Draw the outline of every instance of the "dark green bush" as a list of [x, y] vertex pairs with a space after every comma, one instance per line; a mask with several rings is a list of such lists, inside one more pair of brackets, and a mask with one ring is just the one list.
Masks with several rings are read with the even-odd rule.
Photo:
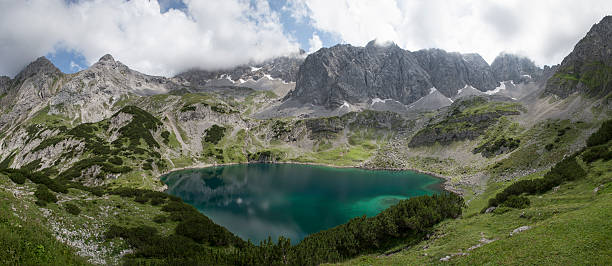
[[499, 153], [504, 147], [508, 152], [518, 148], [520, 144], [520, 140], [512, 137], [508, 138], [503, 137], [494, 141], [488, 142], [474, 149], [473, 153], [482, 153], [486, 157], [491, 157]]
[[77, 206], [74, 204], [70, 203], [66, 203], [65, 205], [64, 203], [64, 208], [65, 208], [67, 212], [73, 215], [77, 216], [81, 213], [81, 209]]
[[38, 170], [41, 166], [42, 159], [38, 159], [36, 160], [35, 160], [22, 166], [21, 169], [21, 170], [29, 172], [32, 172]]
[[0, 170], [9, 168], [14, 158], [17, 154], [16, 151], [8, 156], [3, 160], [0, 163]]
[[205, 130], [205, 141], [213, 144], [217, 144], [224, 136], [224, 135], [226, 128], [217, 125], [213, 125], [213, 126]]
[[158, 215], [153, 218], [153, 220], [154, 222], [159, 224], [164, 223], [168, 220], [168, 217], [164, 215]]
[[136, 196], [134, 200], [136, 202], [143, 204], [147, 203], [149, 200], [149, 198], [148, 198], [143, 195], [139, 195], [141, 196]]
[[131, 114], [133, 117], [130, 122], [119, 130], [122, 138], [129, 140], [129, 146], [133, 149], [137, 147], [140, 143], [142, 138], [148, 146], [152, 148], [159, 148], [160, 146], [152, 136], [151, 131], [156, 129], [163, 124], [156, 118], [147, 112], [135, 106], [126, 106], [119, 111], [116, 115], [123, 113]]
[[169, 138], [170, 136], [170, 132], [167, 131], [163, 131], [161, 134], [161, 136], [163, 139], [164, 144], [168, 145], [170, 140]]
[[66, 186], [56, 180], [50, 178], [44, 174], [40, 172], [30, 172], [21, 170], [17, 170], [15, 171], [19, 171], [30, 180], [34, 183], [39, 184], [43, 184], [49, 189], [55, 192], [60, 193], [67, 193], [68, 191]]
[[547, 151], [552, 151], [550, 150], [554, 149], [554, 144], [550, 143], [546, 145], [545, 148]]
[[612, 119], [604, 122], [602, 124], [598, 131], [597, 131], [590, 136], [587, 140], [587, 147], [597, 146], [600, 145], [605, 144], [611, 140], [612, 140]]
[[530, 200], [526, 197], [522, 196], [510, 195], [506, 201], [504, 201], [503, 206], [513, 208], [521, 209], [529, 206], [530, 204]]
[[183, 112], [196, 111], [196, 107], [191, 105], [187, 105], [183, 106], [180, 110], [180, 112]]
[[116, 165], [122, 165], [123, 163], [123, 159], [119, 157], [115, 156], [114, 156], [110, 158], [109, 157], [108, 162], [109, 162]]
[[38, 185], [37, 189], [34, 194], [37, 199], [36, 204], [40, 206], [46, 206], [47, 203], [53, 203], [57, 202], [57, 197], [50, 191], [49, 190], [46, 185], [42, 184]]
[[593, 162], [599, 159], [603, 159], [605, 161], [612, 159], [612, 151], [610, 151], [607, 145], [597, 145], [599, 146], [588, 147], [582, 155], [583, 160], [586, 162]]
[[230, 233], [224, 228], [215, 224], [208, 218], [202, 215], [198, 215], [194, 213], [194, 215], [179, 223], [175, 229], [176, 234], [184, 236], [193, 239], [195, 242], [207, 244], [211, 246], [224, 246], [229, 245], [231, 240]]
[[142, 168], [144, 170], [152, 170], [153, 168], [151, 163], [149, 162], [144, 162]]
[[20, 185], [25, 183], [26, 177], [20, 172], [14, 171], [16, 172], [2, 171], [2, 173], [6, 174], [15, 184], [19, 184]]
[[[539, 194], [544, 193], [561, 184], [564, 182], [576, 180], [585, 177], [586, 173], [576, 160], [576, 155], [572, 155], [564, 159], [551, 168], [551, 170], [542, 178], [530, 180], [521, 180], [512, 184], [496, 195], [494, 199], [490, 199], [488, 206], [484, 208], [481, 212], [484, 212], [488, 207], [499, 206], [522, 206], [520, 202], [528, 202], [527, 198], [516, 197], [525, 194]], [[512, 200], [513, 202], [506, 204], [507, 200]]]

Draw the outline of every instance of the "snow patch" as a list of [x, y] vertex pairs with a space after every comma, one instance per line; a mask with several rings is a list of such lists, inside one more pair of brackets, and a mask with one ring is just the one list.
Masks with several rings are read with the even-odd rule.
[[342, 107], [350, 108], [350, 104], [348, 102], [344, 101], [344, 103], [338, 108], [344, 108]]
[[430, 89], [429, 95], [430, 94], [431, 94], [435, 92], [436, 91], [438, 90], [434, 87], [433, 87], [431, 88]]
[[395, 100], [390, 98], [386, 99], [382, 100], [384, 99], [377, 98], [373, 98], [371, 101], [371, 105], [374, 105], [376, 103], [386, 103], [388, 101], [394, 101], [399, 103], [399, 102]]
[[374, 98], [370, 101], [372, 101], [371, 105], [374, 105], [376, 103], [385, 103], [386, 100], [383, 100], [379, 98]]
[[505, 84], [506, 82], [510, 82], [514, 85], [512, 81], [503, 81], [499, 84], [501, 85], [497, 87], [493, 90], [484, 92], [485, 94], [490, 95], [496, 94], [502, 91], [507, 89]]
[[234, 83], [236, 82], [232, 80], [230, 75], [226, 74], [222, 74], [224, 75], [221, 75], [221, 79], [226, 79], [231, 82]]
[[250, 69], [251, 67], [251, 72], [255, 72], [261, 69], [261, 67], [255, 67], [251, 66]]

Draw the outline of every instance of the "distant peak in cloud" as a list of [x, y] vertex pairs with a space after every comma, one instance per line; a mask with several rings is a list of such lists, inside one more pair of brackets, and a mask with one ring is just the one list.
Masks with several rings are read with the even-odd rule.
[[386, 47], [393, 46], [397, 46], [397, 45], [394, 41], [390, 40], [384, 40], [374, 39], [367, 43], [366, 47], [369, 46]]

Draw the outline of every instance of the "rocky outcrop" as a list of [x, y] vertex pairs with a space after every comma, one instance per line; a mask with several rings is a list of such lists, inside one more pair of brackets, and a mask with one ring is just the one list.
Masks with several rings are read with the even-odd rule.
[[496, 57], [491, 65], [491, 68], [497, 81], [512, 81], [517, 84], [534, 80], [538, 78], [542, 75], [542, 69], [536, 66], [534, 62], [528, 58], [512, 54], [502, 53]]
[[585, 92], [590, 95], [595, 96], [601, 96], [606, 95], [612, 91], [612, 16], [606, 16], [598, 23], [592, 26], [587, 35], [578, 42], [571, 53], [563, 60], [555, 74], [547, 81], [545, 92], [551, 94], [564, 98], [575, 92]]
[[433, 84], [437, 90], [447, 97], [452, 97], [457, 94], [457, 91], [467, 85], [474, 87], [482, 91], [486, 91], [496, 89], [497, 83], [489, 66], [485, 60], [478, 54], [471, 54], [449, 53], [440, 49], [428, 49], [415, 52], [414, 54], [422, 68], [427, 71]]
[[409, 126], [406, 120], [400, 115], [394, 112], [365, 110], [361, 112], [350, 112], [341, 116], [325, 117], [301, 120], [300, 123], [303, 123], [310, 133], [309, 138], [312, 140], [316, 140], [324, 138], [330, 139], [336, 137], [338, 133], [339, 133], [346, 129], [356, 130], [365, 128], [372, 129], [376, 129], [391, 130], [397, 132], [404, 132]]
[[453, 103], [448, 111], [432, 121], [424, 128], [415, 134], [407, 146], [411, 147], [415, 147], [432, 145], [438, 143], [446, 145], [456, 141], [469, 140], [475, 139], [485, 133], [486, 129], [498, 121], [498, 118], [507, 115], [520, 115], [519, 106], [511, 106], [503, 102], [494, 101], [485, 97], [479, 97], [471, 96]]
[[400, 48], [396, 44], [380, 45], [372, 41], [365, 47], [356, 47], [349, 45], [339, 45], [329, 48], [324, 48], [308, 56], [300, 68], [297, 77], [296, 88], [285, 98], [330, 108], [336, 108], [346, 103], [363, 103], [375, 98], [384, 99], [393, 99], [405, 104], [409, 104], [428, 94], [433, 85], [430, 81], [427, 72], [421, 68], [413, 54]]

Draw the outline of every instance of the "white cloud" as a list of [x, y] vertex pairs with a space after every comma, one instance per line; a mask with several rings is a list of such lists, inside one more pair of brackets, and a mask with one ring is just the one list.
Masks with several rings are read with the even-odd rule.
[[309, 40], [309, 49], [308, 54], [313, 53], [317, 51], [323, 47], [322, 41], [316, 33], [313, 33], [312, 37]]
[[70, 64], [70, 69], [73, 71], [79, 71], [83, 69], [81, 66], [73, 61], [71, 61]]
[[307, 6], [307, 11], [299, 10], [300, 14], [308, 14], [309, 20], [316, 29], [331, 33], [347, 43], [362, 46], [372, 39], [383, 41], [392, 40], [405, 49], [414, 50], [429, 48], [440, 48], [450, 51], [479, 53], [490, 63], [500, 52], [504, 51], [528, 56], [539, 64], [557, 64], [572, 50], [574, 45], [584, 36], [591, 26], [605, 16], [612, 8], [612, 1], [604, 0], [596, 0], [585, 2], [569, 0], [544, 0], [540, 1], [522, 0], [493, 1], [481, 0], [456, 1], [438, 0], [380, 0], [376, 1], [362, 0], [294, 0], [294, 6]]
[[170, 76], [188, 68], [199, 67], [208, 69], [225, 68], [254, 61], [259, 61], [297, 51], [299, 45], [289, 36], [285, 35], [277, 14], [271, 10], [266, 0], [209, 0], [205, 1], [185, 0], [188, 14], [172, 9], [161, 15], [158, 2], [145, 0], [87, 0], [69, 4], [62, 0], [38, 0], [20, 1], [0, 0], [0, 74], [14, 75], [28, 63], [37, 57], [54, 51], [59, 47], [80, 52], [89, 63], [93, 63], [104, 54], [108, 53], [129, 66], [145, 73]]
[[287, 0], [285, 4], [282, 8], [282, 10], [289, 13], [293, 19], [294, 19], [299, 23], [303, 23], [307, 20], [309, 15], [308, 10], [308, 8], [304, 2], [300, 0]]

